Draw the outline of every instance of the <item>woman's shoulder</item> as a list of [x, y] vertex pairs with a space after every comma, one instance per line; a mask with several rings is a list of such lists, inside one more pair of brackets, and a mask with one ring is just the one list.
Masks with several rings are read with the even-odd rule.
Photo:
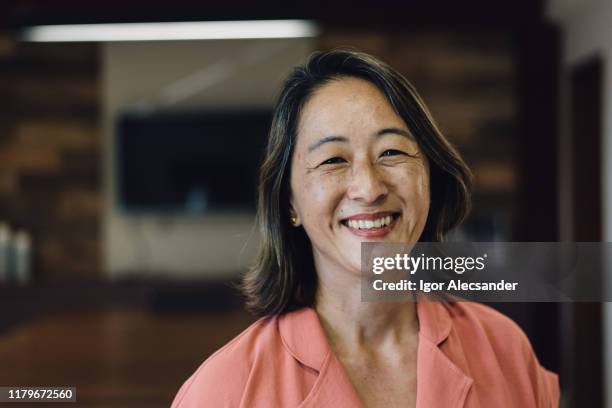
[[[505, 376], [506, 381], [520, 383], [524, 387], [530, 388], [534, 393], [534, 397], [541, 401], [559, 401], [559, 395], [558, 376], [541, 365], [527, 336], [518, 324], [507, 316], [489, 306], [477, 302], [445, 302], [444, 306], [452, 321], [452, 329], [450, 347], [460, 345], [463, 352], [471, 355], [470, 364], [480, 373], [488, 373], [499, 370], [499, 374]], [[491, 353], [496, 355], [495, 359], [485, 358]], [[550, 406], [546, 403], [537, 406]]]
[[456, 302], [445, 302], [443, 303], [452, 321], [452, 328], [459, 332], [467, 331], [472, 334], [473, 340], [485, 340], [480, 336], [485, 336], [488, 341], [494, 345], [502, 346], [507, 349], [508, 347], [520, 349], [527, 354], [532, 354], [533, 352], [530, 341], [519, 325], [513, 320], [507, 316], [493, 308], [484, 304], [474, 302], [462, 301]]
[[254, 364], [263, 358], [262, 354], [266, 353], [277, 338], [277, 316], [272, 316], [259, 319], [205, 360], [182, 386], [175, 397], [171, 408], [186, 408], [203, 406], [204, 402], [208, 406], [237, 406], [242, 397], [245, 386], [249, 378]]
[[453, 320], [453, 323], [465, 323], [480, 326], [485, 329], [489, 329], [502, 330], [506, 332], [511, 332], [520, 335], [524, 334], [521, 328], [510, 318], [504, 314], [490, 306], [480, 303], [469, 301], [456, 301], [448, 302], [441, 302], [444, 306]]

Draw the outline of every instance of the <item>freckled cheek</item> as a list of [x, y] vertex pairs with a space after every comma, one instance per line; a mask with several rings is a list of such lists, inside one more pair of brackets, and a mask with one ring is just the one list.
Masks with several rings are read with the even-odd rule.
[[430, 197], [429, 182], [429, 178], [424, 168], [418, 168], [408, 172], [398, 172], [394, 178], [393, 184], [395, 184], [396, 190], [401, 197], [409, 203], [413, 210], [419, 212], [428, 212]]
[[429, 180], [427, 175], [422, 174], [414, 180], [414, 188], [416, 195], [423, 201], [429, 202], [429, 197], [430, 193], [429, 188]]
[[320, 221], [323, 220], [329, 220], [334, 218], [336, 209], [342, 197], [342, 190], [341, 183], [336, 182], [323, 178], [319, 178], [305, 183], [302, 196], [307, 205], [302, 207], [307, 210], [304, 216], [310, 218], [315, 218]]

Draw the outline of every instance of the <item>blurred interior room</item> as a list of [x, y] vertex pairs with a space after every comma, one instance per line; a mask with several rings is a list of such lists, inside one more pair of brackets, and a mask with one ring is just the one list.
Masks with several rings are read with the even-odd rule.
[[[376, 55], [400, 71], [419, 90], [448, 139], [458, 147], [475, 175], [472, 215], [452, 239], [483, 241], [611, 241], [612, 233], [612, 90], [608, 83], [612, 77], [612, 3], [601, 0], [430, 2], [311, 3], [292, 8], [283, 3], [220, 2], [207, 4], [183, 3], [108, 2], [92, 4], [65, 0], [53, 2], [12, 0], [0, 4], [0, 240], [0, 263], [9, 242], [16, 248], [12, 268], [0, 267], [0, 385], [68, 385], [78, 387], [78, 405], [93, 407], [167, 407], [181, 384], [205, 358], [253, 322], [235, 285], [257, 251], [258, 233], [254, 228], [256, 176], [273, 104], [284, 76], [315, 50], [347, 46]], [[560, 374], [563, 407], [612, 407], [612, 309], [604, 303], [505, 303], [493, 305], [513, 318], [528, 335], [543, 366]], [[149, 38], [122, 36], [120, 29], [109, 37], [88, 37], [84, 27], [57, 37], [37, 27], [72, 24], [271, 21], [294, 23], [278, 35], [271, 28], [231, 25], [226, 34], [177, 35], [171, 25]]]

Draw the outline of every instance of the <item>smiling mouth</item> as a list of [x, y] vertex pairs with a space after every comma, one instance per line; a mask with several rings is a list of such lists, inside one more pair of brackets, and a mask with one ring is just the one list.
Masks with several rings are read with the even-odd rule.
[[391, 226], [400, 215], [400, 212], [387, 212], [372, 215], [351, 217], [340, 221], [342, 225], [354, 230], [367, 231], [373, 231], [386, 229]]

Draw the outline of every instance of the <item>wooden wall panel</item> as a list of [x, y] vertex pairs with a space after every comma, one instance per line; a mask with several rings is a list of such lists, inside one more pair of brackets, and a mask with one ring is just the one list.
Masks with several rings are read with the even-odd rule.
[[100, 220], [102, 208], [101, 175], [101, 144], [99, 128], [99, 68], [98, 46], [90, 44], [41, 44], [19, 43], [5, 34], [0, 36], [0, 95], [6, 108], [0, 109], [0, 220], [7, 221], [15, 228], [25, 228], [31, 233], [34, 245], [34, 279], [38, 282], [54, 282], [72, 279], [93, 279], [101, 274], [100, 234]]

